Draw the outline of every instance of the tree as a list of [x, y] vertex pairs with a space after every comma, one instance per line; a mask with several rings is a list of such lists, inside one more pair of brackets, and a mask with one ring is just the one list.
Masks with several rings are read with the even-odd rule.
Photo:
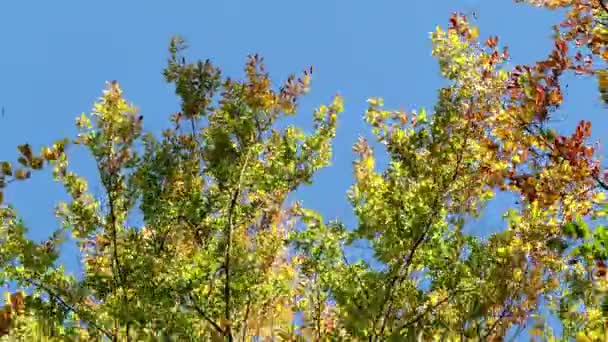
[[[164, 131], [161, 140], [142, 132], [142, 116], [124, 99], [118, 83], [112, 81], [89, 117], [83, 114], [76, 122], [81, 132], [73, 141], [65, 140], [34, 155], [29, 145], [20, 145], [22, 168], [13, 171], [13, 164], [3, 163], [3, 183], [24, 179], [47, 163], [53, 167], [56, 180], [63, 183], [72, 200], [58, 205], [57, 214], [63, 225], [47, 242], [37, 244], [23, 237], [26, 230], [13, 207], [2, 208], [2, 279], [15, 281], [36, 292], [26, 297], [26, 307], [34, 312], [52, 313], [61, 331], [54, 332], [55, 336], [105, 337], [114, 340], [156, 339], [163, 336], [181, 339], [221, 338], [245, 340], [246, 336], [267, 336], [277, 334], [276, 328], [289, 329], [292, 320], [291, 305], [299, 288], [294, 284], [296, 264], [286, 245], [287, 235], [292, 228], [291, 220], [302, 210], [298, 205], [284, 206], [287, 195], [310, 180], [314, 173], [329, 163], [337, 115], [342, 109], [340, 96], [329, 106], [321, 106], [314, 114], [315, 131], [308, 136], [295, 126], [280, 130], [275, 125], [282, 117], [296, 113], [298, 99], [309, 87], [310, 70], [300, 78], [290, 77], [279, 91], [273, 91], [261, 58], [252, 55], [246, 64], [246, 81], [222, 79], [220, 71], [209, 62], [186, 63], [180, 55], [185, 45], [177, 38], [170, 45], [171, 56], [165, 74], [167, 81], [175, 84], [177, 95], [182, 99], [182, 110], [171, 117], [173, 127]], [[84, 146], [95, 160], [105, 193], [105, 201], [96, 200], [89, 191], [86, 180], [68, 169], [68, 143]], [[85, 272], [81, 280], [68, 276], [61, 267], [55, 267], [60, 239], [69, 233], [75, 238], [84, 254]], [[138, 209], [143, 219], [143, 228], [127, 225], [127, 215]]]
[[[143, 117], [125, 99], [117, 82], [111, 82], [91, 113], [77, 118], [78, 137], [59, 140], [35, 154], [29, 144], [20, 145], [18, 163], [1, 162], [0, 191], [14, 181], [27, 180], [35, 170], [52, 167], [54, 178], [65, 186], [71, 200], [56, 207], [62, 226], [45, 241], [38, 243], [26, 238], [27, 228], [10, 202], [0, 209], [0, 281], [14, 281], [24, 290], [12, 294], [0, 315], [0, 335], [24, 339], [75, 340], [250, 340], [254, 337], [287, 340], [498, 340], [528, 328], [530, 333], [548, 340], [556, 339], [542, 308], [546, 308], [561, 321], [563, 336], [595, 341], [606, 337], [608, 233], [605, 227], [607, 178], [602, 173], [596, 149], [588, 142], [592, 124], [584, 119], [570, 136], [551, 129], [551, 117], [563, 101], [560, 78], [568, 72], [598, 76], [601, 94], [605, 93], [603, 69], [593, 68], [592, 58], [608, 59], [602, 3], [575, 1], [527, 1], [547, 8], [568, 7], [568, 20], [555, 29], [555, 47], [544, 61], [508, 69], [503, 64], [510, 56], [495, 36], [479, 42], [479, 30], [457, 13], [450, 18], [447, 29], [438, 28], [432, 33], [433, 53], [449, 85], [441, 89], [432, 114], [423, 109], [410, 113], [386, 110], [381, 98], [371, 98], [365, 117], [377, 142], [384, 146], [390, 162], [384, 170], [377, 170], [372, 145], [362, 138], [355, 144], [354, 184], [348, 195], [358, 219], [357, 227], [346, 227], [338, 221], [326, 222], [320, 214], [285, 199], [302, 184], [310, 183], [315, 172], [329, 164], [337, 116], [343, 108], [341, 97], [314, 112], [314, 133], [307, 135], [297, 127], [277, 128], [280, 119], [297, 113], [298, 100], [309, 88], [311, 69], [275, 90], [259, 56], [249, 56], [243, 82], [225, 78], [209, 60], [187, 63], [182, 55], [185, 44], [179, 37], [171, 42], [165, 77], [181, 100], [181, 110], [170, 117], [171, 127], [159, 137], [143, 132]], [[506, 228], [484, 240], [467, 233], [463, 228], [498, 192], [512, 192], [520, 198], [519, 205], [505, 212]], [[87, 180], [68, 169], [69, 151], [77, 145], [84, 147], [95, 161], [104, 193], [100, 200], [89, 191]], [[71, 234], [83, 252], [84, 275], [77, 278], [58, 266], [58, 247]], [[345, 251], [355, 240], [367, 240], [380, 267], [346, 258]], [[129, 224], [134, 213], [142, 224]]]
[[[426, 111], [411, 113], [383, 110], [381, 99], [372, 99], [365, 117], [378, 141], [385, 146], [390, 158], [389, 166], [382, 173], [374, 169], [374, 152], [363, 138], [353, 148], [360, 156], [354, 167], [356, 182], [349, 195], [360, 224], [351, 232], [337, 229], [329, 239], [328, 228], [320, 224], [311, 225], [301, 238], [308, 261], [309, 277], [322, 280], [318, 287], [336, 303], [332, 307], [337, 334], [353, 339], [373, 341], [415, 339], [434, 340], [501, 339], [511, 330], [517, 334], [532, 320], [531, 333], [552, 339], [553, 333], [540, 308], [547, 307], [562, 321], [563, 335], [586, 339], [598, 339], [606, 334], [606, 229], [604, 225], [606, 212], [605, 192], [608, 188], [593, 147], [588, 142], [592, 123], [582, 120], [571, 137], [562, 136], [550, 129], [551, 115], [563, 101], [559, 77], [571, 70], [579, 74], [601, 74], [602, 70], [592, 70], [590, 60], [596, 54], [605, 59], [605, 39], [598, 38], [606, 29], [591, 19], [600, 14], [600, 6], [581, 2], [559, 2], [572, 7], [568, 17], [571, 31], [555, 36], [555, 47], [547, 59], [530, 66], [517, 66], [511, 71], [500, 67], [508, 56], [508, 49], [498, 49], [498, 37], [490, 37], [482, 45], [477, 42], [479, 31], [459, 15], [452, 16], [448, 30], [437, 29], [432, 35], [434, 55], [438, 58], [442, 73], [452, 84], [440, 90], [433, 116], [427, 117]], [[521, 199], [520, 206], [506, 211], [508, 226], [485, 241], [463, 233], [463, 227], [469, 217], [478, 215], [487, 201], [499, 191], [516, 193]], [[339, 251], [359, 238], [370, 241], [375, 257], [386, 267], [379, 269], [362, 262], [350, 264]], [[568, 42], [583, 38], [592, 54], [583, 58], [579, 50], [572, 60], [568, 55]], [[355, 287], [344, 287], [346, 278]], [[325, 251], [315, 253], [315, 244]], [[558, 5], [544, 2], [547, 7]]]

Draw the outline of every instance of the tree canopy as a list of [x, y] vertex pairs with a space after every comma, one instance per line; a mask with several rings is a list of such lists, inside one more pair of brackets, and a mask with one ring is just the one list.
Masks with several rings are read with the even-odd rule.
[[[355, 182], [347, 194], [358, 223], [350, 228], [339, 220], [329, 221], [290, 197], [300, 186], [311, 183], [316, 172], [330, 165], [338, 115], [344, 110], [340, 95], [314, 111], [312, 132], [282, 123], [290, 116], [299, 114], [299, 101], [309, 91], [312, 69], [288, 78], [278, 89], [258, 55], [249, 56], [242, 81], [227, 77], [210, 60], [187, 61], [184, 56], [185, 42], [178, 36], [171, 41], [164, 79], [173, 86], [182, 106], [159, 137], [144, 130], [144, 117], [125, 97], [118, 81], [110, 82], [90, 114], [83, 114], [76, 119], [79, 134], [36, 149], [28, 144], [19, 145], [17, 159], [0, 163], [0, 282], [17, 284], [20, 290], [7, 294], [7, 302], [0, 314], [0, 335], [2, 340], [87, 340], [138, 341], [173, 340], [248, 341], [255, 340], [317, 341], [500, 340], [527, 330], [530, 335], [545, 341], [574, 338], [583, 342], [608, 339], [608, 230], [606, 226], [608, 178], [602, 167], [598, 148], [590, 142], [591, 118], [581, 121], [573, 133], [559, 132], [551, 126], [552, 115], [564, 101], [561, 79], [571, 73], [598, 80], [598, 95], [608, 104], [608, 8], [599, 0], [518, 0], [549, 9], [565, 8], [565, 21], [555, 24], [554, 48], [534, 64], [508, 67], [509, 53], [496, 36], [485, 37], [458, 12], [431, 34], [433, 53], [448, 84], [438, 91], [434, 109], [407, 112], [385, 109], [382, 98], [370, 98], [364, 116], [376, 143], [360, 138], [353, 147], [358, 157], [353, 164]], [[28, 228], [3, 190], [16, 182], [39, 176], [35, 171], [50, 168], [55, 181], [61, 183], [71, 198], [54, 208], [61, 225], [47, 240], [39, 242], [27, 238]], [[504, 212], [505, 228], [484, 239], [464, 231], [465, 225], [485, 211], [487, 202], [501, 192], [518, 196], [518, 205]], [[91, 192], [88, 180], [70, 169], [70, 150], [82, 147], [94, 160], [104, 192], [100, 198]], [[60, 265], [59, 250], [67, 238], [77, 241], [84, 273], [77, 276]], [[344, 253], [354, 242], [366, 241], [380, 266], [361, 260], [352, 263]], [[381, 146], [390, 158], [386, 167], [377, 167], [374, 145]], [[133, 214], [143, 223], [134, 227], [126, 222]], [[555, 316], [560, 332], [547, 319]]]

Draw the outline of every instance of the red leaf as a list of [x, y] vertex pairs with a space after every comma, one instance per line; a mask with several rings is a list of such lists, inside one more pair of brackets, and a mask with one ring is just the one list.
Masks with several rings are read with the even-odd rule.
[[489, 37], [485, 42], [485, 45], [489, 47], [490, 48], [495, 48], [498, 42], [498, 37], [496, 36], [491, 36], [493, 37]]
[[565, 54], [568, 50], [568, 48], [567, 44], [564, 40], [558, 39], [560, 40], [556, 40], [555, 44], [557, 49], [560, 53]]

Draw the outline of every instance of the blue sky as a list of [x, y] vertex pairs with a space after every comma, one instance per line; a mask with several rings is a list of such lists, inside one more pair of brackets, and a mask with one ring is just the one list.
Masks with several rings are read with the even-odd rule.
[[[328, 218], [340, 217], [351, 226], [356, 224], [345, 195], [352, 182], [351, 162], [354, 156], [350, 149], [358, 136], [370, 134], [362, 119], [368, 97], [383, 97], [388, 107], [409, 110], [434, 104], [437, 89], [445, 82], [439, 77], [437, 64], [431, 56], [429, 33], [438, 25], [445, 26], [451, 11], [475, 12], [482, 37], [498, 34], [502, 43], [509, 46], [513, 64], [530, 63], [545, 56], [552, 46], [550, 26], [560, 20], [562, 12], [539, 9], [505, 0], [367, 1], [362, 0], [256, 1], [234, 0], [212, 1], [87, 1], [67, 0], [56, 2], [22, 0], [0, 2], [0, 45], [4, 48], [0, 60], [0, 104], [6, 111], [0, 122], [0, 159], [15, 159], [17, 144], [28, 142], [37, 148], [54, 140], [75, 133], [74, 118], [83, 111], [88, 112], [108, 80], [119, 80], [128, 99], [142, 110], [146, 129], [157, 132], [168, 125], [167, 116], [180, 108], [171, 87], [165, 84], [161, 72], [167, 57], [167, 46], [171, 35], [180, 34], [188, 40], [190, 58], [209, 58], [232, 77], [240, 77], [248, 54], [261, 53], [276, 83], [310, 65], [315, 68], [312, 91], [303, 103], [296, 124], [310, 125], [312, 108], [329, 101], [336, 92], [344, 96], [346, 109], [340, 120], [334, 151], [333, 166], [319, 173], [314, 185], [300, 190], [297, 195], [308, 206], [320, 211]], [[17, 207], [36, 238], [42, 238], [58, 226], [52, 208], [64, 196], [61, 187], [53, 182], [48, 172], [42, 172], [26, 183], [9, 188], [7, 196]], [[555, 125], [568, 134], [580, 119], [592, 119], [595, 138], [599, 138], [608, 126], [607, 118], [600, 104], [595, 80], [570, 77], [565, 106], [558, 116], [563, 119]], [[483, 236], [501, 228], [500, 216], [505, 200], [490, 205], [488, 212], [470, 228]], [[91, 163], [81, 151], [75, 150], [72, 159], [73, 168], [95, 178]], [[70, 268], [75, 266], [75, 257], [67, 252], [64, 260]]]

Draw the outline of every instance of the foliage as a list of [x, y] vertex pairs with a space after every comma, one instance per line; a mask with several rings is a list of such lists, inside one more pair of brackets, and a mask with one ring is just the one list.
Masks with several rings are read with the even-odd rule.
[[[561, 337], [596, 341], [606, 337], [608, 306], [607, 288], [608, 234], [606, 226], [608, 177], [602, 174], [597, 148], [590, 144], [591, 122], [582, 120], [570, 136], [551, 129], [551, 117], [564, 101], [560, 80], [567, 72], [596, 76], [605, 102], [606, 69], [593, 68], [593, 58], [608, 60], [604, 7], [589, 1], [529, 1], [536, 6], [568, 8], [567, 20], [555, 29], [555, 46], [547, 58], [536, 63], [507, 68], [508, 48], [499, 46], [497, 36], [479, 42], [479, 32], [463, 15], [453, 14], [446, 29], [439, 27], [431, 34], [433, 54], [449, 84], [438, 91], [438, 100], [431, 114], [424, 109], [408, 113], [385, 109], [381, 98], [371, 98], [364, 118], [390, 158], [387, 168], [378, 170], [372, 144], [362, 137], [353, 147], [358, 156], [353, 166], [355, 183], [347, 194], [359, 223], [350, 228], [337, 221], [325, 222], [321, 215], [287, 199], [301, 185], [311, 183], [316, 172], [329, 164], [338, 115], [344, 108], [340, 97], [314, 111], [314, 131], [308, 134], [296, 127], [279, 128], [282, 120], [297, 113], [299, 99], [308, 91], [312, 69], [297, 78], [292, 76], [276, 91], [259, 56], [249, 56], [242, 82], [227, 78], [209, 60], [188, 63], [183, 56], [184, 42], [179, 38], [172, 39], [165, 77], [181, 100], [181, 110], [170, 117], [171, 126], [158, 137], [143, 131], [143, 117], [125, 98], [117, 82], [110, 83], [91, 113], [77, 117], [78, 137], [59, 140], [35, 154], [30, 144], [20, 145], [18, 161], [0, 163], [0, 191], [13, 182], [28, 180], [37, 169], [50, 168], [70, 197], [55, 208], [61, 226], [44, 242], [28, 240], [26, 226], [10, 202], [0, 207], [0, 282], [16, 282], [23, 291], [11, 293], [0, 315], [0, 337], [30, 340], [250, 340], [254, 337], [287, 340], [498, 340], [528, 328], [531, 335], [547, 340], [556, 340], [545, 309], [561, 322]], [[506, 227], [485, 240], [467, 233], [466, 226], [499, 192], [518, 195], [518, 205], [504, 212]], [[102, 200], [89, 191], [89, 181], [69, 169], [69, 149], [81, 146], [93, 157], [104, 192]], [[73, 238], [80, 248], [84, 273], [76, 277], [59, 265], [58, 249], [67, 238]], [[345, 250], [358, 241], [367, 241], [380, 267], [346, 258]], [[142, 224], [128, 223], [135, 214]]]
[[[82, 321], [87, 327], [62, 331], [60, 336], [105, 337], [113, 340], [148, 339], [170, 336], [181, 339], [263, 336], [276, 333], [275, 328], [291, 326], [293, 302], [299, 288], [294, 286], [296, 265], [285, 243], [294, 219], [302, 209], [297, 205], [285, 207], [285, 198], [302, 184], [309, 183], [315, 172], [328, 164], [338, 113], [343, 110], [340, 96], [330, 106], [321, 106], [314, 114], [314, 132], [308, 135], [296, 127], [275, 128], [277, 120], [296, 113], [298, 98], [307, 91], [310, 77], [309, 70], [300, 78], [291, 77], [280, 90], [274, 91], [260, 58], [252, 55], [246, 64], [246, 81], [222, 80], [219, 70], [209, 62], [186, 63], [181, 56], [183, 42], [175, 38], [170, 47], [171, 57], [165, 72], [166, 80], [176, 85], [176, 93], [182, 100], [182, 110], [171, 117], [173, 127], [164, 131], [161, 139], [142, 133], [142, 118], [134, 107], [126, 102], [117, 83], [111, 82], [90, 116], [84, 114], [76, 120], [81, 133], [71, 143], [84, 146], [95, 160], [106, 197], [105, 201], [96, 200], [89, 190], [87, 180], [68, 169], [67, 140], [42, 150], [41, 156], [35, 156], [28, 145], [20, 146], [22, 168], [12, 173], [13, 164], [5, 162], [3, 177], [9, 181], [28, 178], [31, 170], [46, 164], [53, 166], [55, 179], [63, 184], [72, 200], [58, 205], [57, 214], [62, 224], [51, 239], [41, 244], [25, 239], [25, 228], [12, 207], [3, 208], [2, 250], [2, 279], [17, 281], [20, 285], [34, 290], [32, 301], [44, 293], [51, 298], [28, 307], [37, 312], [45, 312], [58, 301], [55, 318], [63, 326]], [[85, 272], [80, 280], [56, 267], [58, 243], [69, 233], [76, 240], [82, 253]], [[143, 218], [143, 228], [127, 225], [128, 214], [138, 210]]]

